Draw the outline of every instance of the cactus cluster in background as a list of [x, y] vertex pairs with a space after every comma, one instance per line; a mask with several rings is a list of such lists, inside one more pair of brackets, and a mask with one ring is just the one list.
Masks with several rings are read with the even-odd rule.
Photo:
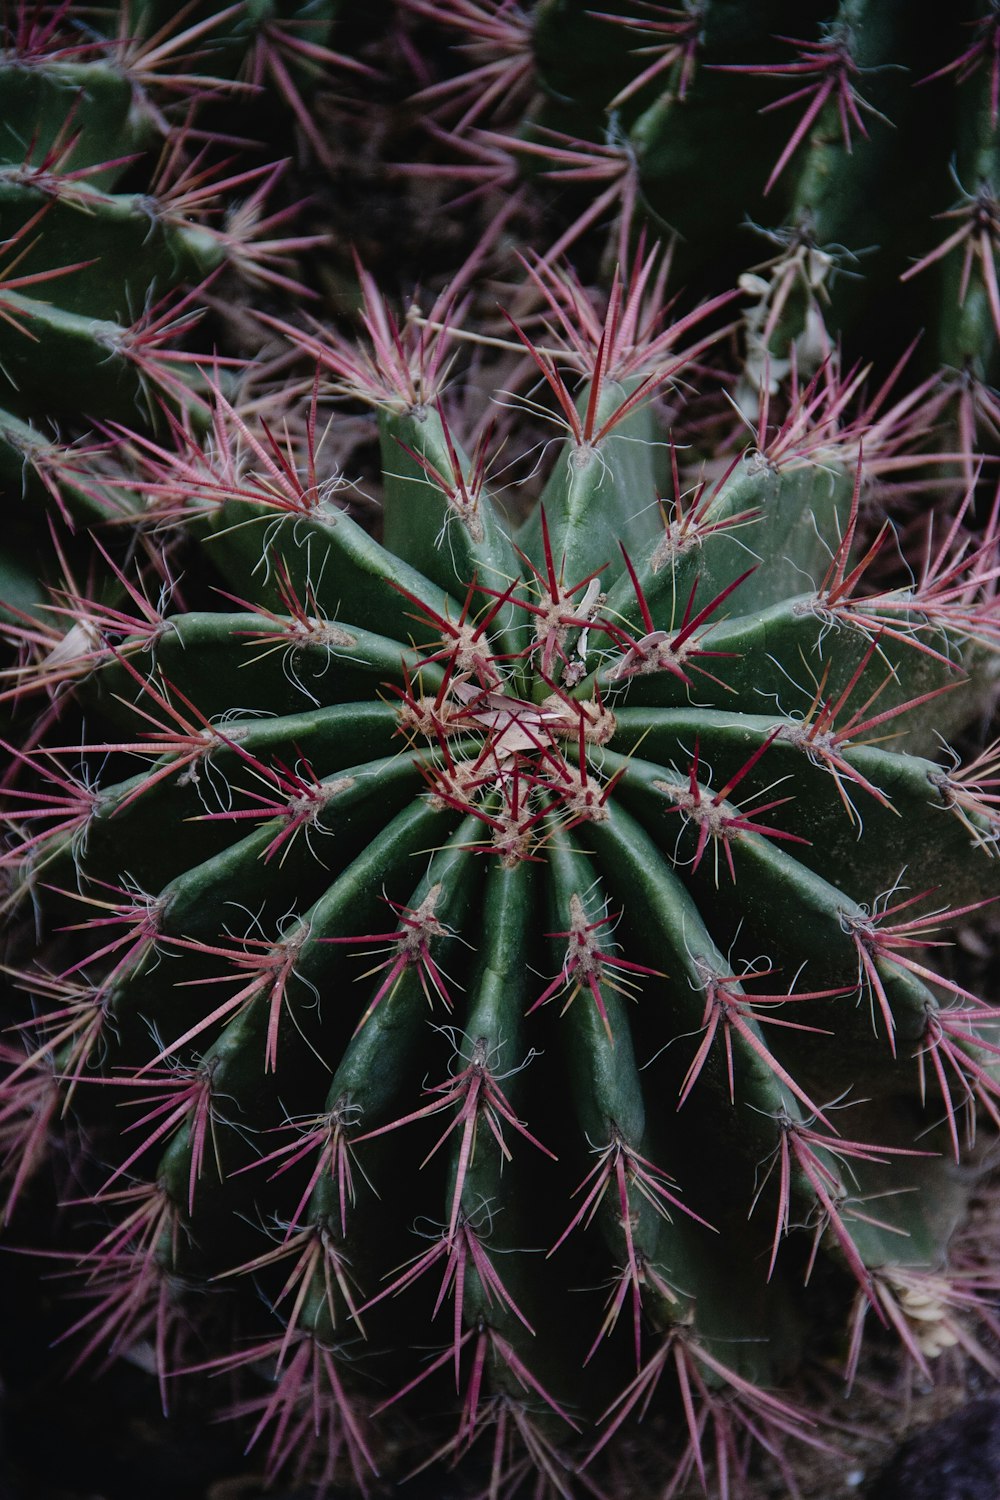
[[[0, 1132], [9, 1219], [50, 1164], [67, 1208], [53, 1253], [77, 1301], [65, 1335], [80, 1362], [126, 1356], [152, 1365], [162, 1393], [219, 1390], [272, 1479], [368, 1494], [420, 1467], [499, 1497], [616, 1495], [641, 1472], [643, 1432], [666, 1444], [656, 1493], [738, 1495], [765, 1462], [795, 1494], [795, 1446], [829, 1438], [792, 1383], [812, 1341], [855, 1377], [866, 1332], [881, 1324], [923, 1377], [955, 1346], [994, 1375], [996, 1267], [947, 1254], [984, 1141], [1000, 1126], [1000, 1004], [976, 992], [949, 945], [997, 897], [998, 751], [985, 734], [1000, 668], [998, 510], [978, 474], [971, 410], [881, 342], [897, 332], [896, 303], [876, 328], [884, 380], [852, 364], [868, 316], [836, 279], [832, 243], [860, 252], [845, 215], [887, 207], [872, 185], [887, 100], [913, 84], [888, 46], [897, 6], [760, 7], [760, 35], [742, 36], [735, 4], [589, 6], [404, 0], [406, 25], [464, 27], [474, 72], [423, 82], [422, 103], [479, 157], [472, 185], [509, 184], [512, 116], [523, 152], [593, 196], [552, 247], [536, 247], [504, 321], [483, 328], [469, 265], [429, 308], [399, 318], [361, 270], [361, 332], [264, 312], [288, 355], [269, 384], [182, 350], [148, 419], [141, 364], [125, 377], [94, 355], [94, 328], [171, 282], [196, 282], [229, 255], [239, 272], [288, 286], [294, 236], [247, 245], [197, 216], [157, 209], [154, 233], [126, 237], [150, 205], [116, 191], [110, 94], [135, 119], [134, 81], [86, 53], [37, 67], [98, 68], [79, 100], [79, 142], [25, 94], [12, 255], [44, 255], [0, 288], [11, 452], [50, 415], [98, 417], [110, 439], [95, 453], [47, 433], [54, 467], [24, 481], [51, 517], [78, 491], [89, 500], [107, 589], [65, 589], [37, 627], [9, 594], [11, 744], [4, 802], [13, 1022], [3, 1038]], [[933, 338], [969, 400], [988, 413], [995, 327], [992, 241], [948, 229], [969, 271]], [[997, 136], [990, 8], [925, 87], [961, 82], [983, 135]], [[669, 309], [661, 253], [631, 235], [640, 212], [684, 233], [677, 260], [714, 241], [697, 293]], [[561, 260], [623, 202], [616, 268], [599, 298]], [[780, 188], [780, 259], [729, 284], [743, 265], [735, 226]], [[732, 111], [747, 142], [736, 172], [690, 156], [684, 125]], [[761, 71], [791, 82], [799, 123], [771, 162], [763, 158], [776, 110], [754, 125]], [[351, 476], [360, 412], [378, 445], [378, 494]], [[104, 274], [71, 244], [82, 194]], [[60, 341], [88, 321], [74, 392]], [[472, 260], [498, 269], [497, 231]], [[792, 65], [766, 68], [776, 46], [799, 48]], [[255, 185], [256, 167], [211, 186]]]
[[841, 343], [852, 361], [923, 339], [915, 370], [944, 373], [952, 390], [955, 423], [967, 452], [997, 436], [995, 397], [1000, 310], [996, 279], [998, 166], [998, 12], [991, 0], [974, 0], [945, 14], [930, 0], [817, 0], [791, 6], [780, 0], [749, 6], [729, 0], [686, 0], [681, 6], [631, 0], [601, 6], [581, 0], [543, 0], [531, 10], [485, 0], [451, 6], [431, 0], [405, 0], [406, 8], [436, 21], [474, 65], [423, 91], [435, 138], [447, 148], [435, 170], [447, 176], [447, 149], [463, 193], [512, 187], [526, 173], [565, 216], [555, 253], [574, 247], [596, 225], [609, 231], [612, 258], [624, 259], [636, 225], [644, 222], [674, 243], [675, 268], [684, 284], [712, 291], [740, 280], [749, 386], [782, 378], [794, 358], [800, 373], [810, 373]]

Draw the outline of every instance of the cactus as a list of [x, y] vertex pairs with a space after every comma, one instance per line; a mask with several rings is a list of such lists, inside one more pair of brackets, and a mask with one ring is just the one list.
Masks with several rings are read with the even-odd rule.
[[[173, 24], [144, 7], [112, 19], [106, 35], [89, 27], [85, 37], [67, 5], [43, 13], [18, 5], [5, 19], [0, 44], [0, 484], [22, 499], [0, 559], [8, 617], [22, 620], [29, 636], [50, 621], [51, 588], [67, 588], [96, 561], [111, 593], [117, 586], [84, 538], [86, 527], [115, 525], [137, 502], [120, 485], [110, 492], [90, 464], [84, 481], [74, 446], [94, 445], [94, 424], [157, 425], [161, 404], [197, 401], [198, 366], [212, 350], [195, 342], [206, 285], [230, 266], [238, 283], [307, 295], [289, 266], [292, 252], [316, 240], [283, 231], [292, 209], [268, 210], [268, 199], [286, 164], [221, 153], [211, 130], [194, 133], [195, 111], [242, 89], [212, 70], [221, 62], [236, 65], [235, 39], [220, 37], [220, 28], [246, 26], [245, 5]], [[61, 571], [40, 575], [37, 559], [51, 555], [50, 522], [61, 523]], [[217, 371], [234, 362], [231, 351], [215, 349]], [[338, 59], [320, 45], [324, 31], [312, 44], [318, 57]], [[286, 93], [305, 110], [286, 69]], [[279, 60], [280, 27], [267, 56]], [[254, 52], [264, 57], [262, 32]]]
[[[820, 1428], [789, 1386], [817, 1321], [853, 1368], [866, 1325], [892, 1328], [922, 1373], [954, 1342], [991, 1366], [969, 1323], [987, 1287], [947, 1265], [946, 1248], [966, 1193], [954, 1163], [975, 1161], [977, 1132], [1000, 1124], [999, 1010], [971, 991], [940, 945], [995, 892], [996, 746], [963, 764], [943, 750], [991, 704], [997, 670], [996, 521], [974, 532], [969, 498], [952, 506], [909, 571], [895, 556], [896, 493], [927, 470], [921, 401], [839, 375], [836, 363], [762, 401], [758, 433], [687, 451], [681, 390], [724, 331], [725, 297], [661, 327], [653, 256], [613, 283], [602, 320], [564, 272], [534, 270], [547, 310], [545, 339], [514, 323], [508, 335], [540, 387], [522, 404], [529, 441], [544, 410], [550, 474], [526, 520], [498, 489], [488, 430], [466, 450], [457, 432], [462, 342], [447, 300], [398, 326], [366, 277], [363, 339], [287, 330], [319, 370], [307, 410], [261, 418], [218, 393], [208, 435], [175, 415], [171, 439], [132, 438], [147, 525], [186, 530], [199, 563], [183, 610], [129, 582], [127, 609], [72, 599], [64, 657], [37, 675], [77, 682], [85, 735], [19, 753], [5, 865], [52, 942], [46, 956], [14, 966], [29, 1009], [8, 1036], [2, 1106], [9, 1213], [47, 1151], [67, 1170], [70, 1134], [87, 1148], [72, 1164], [73, 1246], [60, 1251], [87, 1304], [71, 1328], [83, 1358], [152, 1346], [164, 1391], [225, 1373], [241, 1381], [231, 1412], [266, 1451], [266, 1469], [370, 1494], [401, 1468], [450, 1465], [495, 1495], [601, 1495], [658, 1411], [673, 1432], [665, 1492], [736, 1493], [759, 1447], [791, 1478], [788, 1439], [820, 1443]], [[382, 469], [379, 539], [357, 519], [360, 499], [336, 464], [340, 402], [376, 410]]]
[[700, 294], [740, 281], [745, 292], [744, 335], [748, 401], [764, 376], [780, 380], [791, 356], [806, 376], [839, 344], [851, 359], [884, 358], [922, 331], [924, 344], [910, 374], [947, 379], [955, 437], [970, 457], [984, 442], [995, 448], [1000, 300], [997, 295], [997, 7], [989, 0], [951, 8], [889, 0], [743, 5], [726, 0], [590, 5], [587, 0], [544, 0], [525, 11], [491, 0], [452, 6], [406, 0], [407, 8], [433, 18], [476, 63], [417, 95], [438, 116], [437, 140], [451, 136], [462, 190], [511, 189], [520, 176], [535, 179], [559, 229], [552, 254], [565, 253], [595, 222], [610, 226], [612, 257], [625, 264], [638, 222], [674, 239], [675, 272]]

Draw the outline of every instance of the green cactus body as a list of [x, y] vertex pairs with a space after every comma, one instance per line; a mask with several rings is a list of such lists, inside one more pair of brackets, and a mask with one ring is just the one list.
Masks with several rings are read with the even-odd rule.
[[[325, 490], [221, 407], [212, 446], [148, 501], [175, 519], [178, 505], [225, 586], [224, 610], [165, 614], [88, 656], [86, 756], [107, 765], [97, 788], [74, 772], [82, 748], [28, 755], [40, 789], [9, 798], [20, 880], [66, 937], [58, 968], [23, 971], [36, 1019], [6, 1088], [11, 1107], [54, 1075], [107, 1166], [91, 1192], [111, 1224], [78, 1264], [101, 1303], [89, 1336], [122, 1350], [153, 1326], [163, 1364], [243, 1371], [272, 1470], [313, 1466], [322, 1484], [371, 1485], [391, 1430], [413, 1461], [491, 1462], [496, 1493], [592, 1494], [606, 1449], [649, 1403], [680, 1417], [679, 1473], [705, 1476], [710, 1454], [735, 1473], [752, 1438], [813, 1437], [808, 1415], [774, 1392], [800, 1362], [813, 1292], [896, 1321], [919, 1363], [928, 1345], [907, 1334], [904, 1291], [946, 1276], [944, 1250], [964, 1199], [953, 1164], [970, 1156], [979, 1112], [997, 1119], [996, 1010], [978, 1001], [939, 960], [938, 933], [996, 889], [991, 774], [935, 759], [939, 734], [956, 734], [992, 697], [997, 664], [989, 563], [952, 537], [909, 590], [881, 590], [865, 574], [879, 548], [857, 542], [860, 496], [881, 462], [876, 429], [833, 423], [739, 458], [715, 488], [655, 505], [663, 442], [649, 400], [679, 360], [619, 359], [612, 346], [620, 289], [581, 397], [572, 399], [556, 357], [532, 349], [565, 429], [540, 506], [518, 532], [490, 495], [483, 455], [469, 459], [445, 419], [429, 357], [375, 347], [385, 485], [378, 542]], [[245, 1346], [200, 1347], [196, 1297], [206, 1284], [242, 1300]], [[343, 387], [361, 366], [343, 344], [301, 336]], [[935, 1327], [946, 1344], [957, 1317], [945, 1294]], [[250, 456], [237, 471], [219, 444], [224, 434]]]

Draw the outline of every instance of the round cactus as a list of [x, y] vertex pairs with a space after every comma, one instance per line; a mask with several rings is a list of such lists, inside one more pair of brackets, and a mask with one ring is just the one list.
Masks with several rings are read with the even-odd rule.
[[[924, 408], [883, 390], [867, 402], [833, 364], [763, 406], [755, 441], [733, 439], [704, 461], [672, 444], [655, 403], [717, 338], [718, 303], [663, 328], [644, 304], [653, 262], [613, 285], [603, 320], [555, 271], [536, 275], [550, 299], [545, 342], [510, 328], [540, 385], [530, 402], [557, 434], [543, 493], [526, 521], [494, 494], [488, 438], [466, 453], [455, 431], [456, 342], [444, 306], [398, 326], [366, 280], [364, 342], [294, 333], [320, 367], [311, 406], [284, 430], [219, 398], [207, 438], [176, 420], [174, 446], [133, 440], [146, 526], [187, 529], [201, 560], [184, 610], [142, 592], [116, 614], [75, 598], [59, 668], [79, 687], [87, 735], [24, 753], [6, 809], [14, 883], [52, 939], [48, 954], [17, 969], [31, 1012], [8, 1036], [1, 1112], [12, 1205], [41, 1159], [73, 1130], [90, 1164], [74, 1159], [76, 1334], [85, 1355], [152, 1345], [165, 1395], [179, 1378], [243, 1377], [233, 1411], [267, 1450], [269, 1469], [374, 1491], [377, 1472], [452, 1463], [499, 1495], [602, 1494], [602, 1468], [651, 1409], [676, 1423], [666, 1494], [693, 1480], [734, 1493], [757, 1444], [784, 1466], [787, 1439], [820, 1440], [812, 1416], [785, 1391], [818, 1315], [853, 1364], [866, 1321], [893, 1327], [920, 1370], [955, 1340], [987, 1360], [966, 1323], [978, 1294], [944, 1259], [979, 1121], [1000, 1122], [999, 1015], [949, 965], [942, 935], [995, 891], [996, 752], [965, 765], [944, 748], [991, 701], [997, 669], [996, 528], [974, 536], [958, 503], [907, 570], [896, 557], [892, 485], [918, 458]], [[376, 408], [383, 469], [379, 540], [351, 514], [355, 493], [326, 452], [339, 427], [319, 409], [324, 387]]]

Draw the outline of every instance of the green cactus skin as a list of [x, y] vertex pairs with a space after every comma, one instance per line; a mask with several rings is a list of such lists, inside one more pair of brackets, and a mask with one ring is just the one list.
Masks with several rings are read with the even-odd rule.
[[[961, 1336], [976, 1302], [944, 1258], [965, 1194], [955, 1170], [999, 1117], [997, 1010], [962, 988], [937, 946], [954, 922], [997, 893], [995, 758], [963, 768], [939, 750], [991, 702], [997, 669], [996, 536], [968, 541], [960, 507], [906, 590], [867, 581], [890, 536], [858, 515], [881, 504], [922, 415], [905, 401], [847, 418], [835, 377], [792, 395], [782, 424], [692, 489], [673, 471], [650, 398], [686, 366], [698, 320], [642, 343], [636, 300], [615, 283], [601, 339], [545, 353], [521, 333], [562, 431], [539, 507], [518, 531], [491, 493], [486, 455], [467, 456], [444, 417], [449, 338], [411, 320], [400, 333], [366, 282], [367, 349], [324, 335], [293, 335], [343, 393], [376, 405], [384, 469], [381, 542], [360, 525], [316, 468], [313, 417], [301, 440], [272, 438], [220, 400], [210, 442], [187, 433], [174, 456], [148, 442], [141, 490], [153, 518], [188, 528], [225, 587], [183, 613], [136, 604], [133, 625], [76, 602], [86, 740], [22, 755], [23, 784], [7, 796], [11, 867], [57, 947], [18, 971], [32, 1016], [11, 1038], [2, 1101], [12, 1201], [65, 1119], [80, 1119], [95, 1162], [81, 1217], [108, 1220], [74, 1261], [88, 1306], [75, 1331], [94, 1355], [152, 1342], [161, 1372], [243, 1373], [236, 1410], [279, 1470], [373, 1493], [396, 1455], [490, 1474], [491, 1495], [600, 1495], [603, 1463], [650, 1405], [677, 1420], [669, 1495], [690, 1478], [735, 1493], [755, 1437], [780, 1455], [789, 1437], [817, 1441], [811, 1415], [785, 1393], [819, 1303], [850, 1327], [853, 1363], [865, 1317], [894, 1327], [919, 1368]], [[239, 1339], [227, 1348], [201, 1332], [232, 1304], [240, 1307]]]

